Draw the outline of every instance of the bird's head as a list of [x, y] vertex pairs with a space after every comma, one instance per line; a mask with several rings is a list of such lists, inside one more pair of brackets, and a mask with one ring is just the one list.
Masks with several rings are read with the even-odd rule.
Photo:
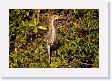
[[52, 21], [56, 20], [57, 19], [65, 19], [67, 18], [63, 16], [53, 15], [50, 17]]

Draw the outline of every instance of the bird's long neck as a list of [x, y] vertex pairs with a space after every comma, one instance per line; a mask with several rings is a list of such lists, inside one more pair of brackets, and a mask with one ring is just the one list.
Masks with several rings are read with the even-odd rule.
[[56, 33], [55, 28], [53, 24], [54, 21], [52, 21], [52, 25], [51, 32], [52, 30], [51, 34], [52, 33], [51, 37], [53, 41], [54, 42], [56, 38]]
[[51, 22], [51, 24], [52, 22], [51, 27], [54, 28], [54, 23], [53, 25], [54, 21], [53, 19]]

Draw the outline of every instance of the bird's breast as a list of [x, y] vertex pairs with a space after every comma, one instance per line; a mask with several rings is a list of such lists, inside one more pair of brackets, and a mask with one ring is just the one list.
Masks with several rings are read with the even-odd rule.
[[54, 28], [53, 28], [49, 31], [51, 31], [50, 34], [49, 38], [48, 39], [48, 44], [52, 45], [54, 42], [56, 38], [56, 33]]

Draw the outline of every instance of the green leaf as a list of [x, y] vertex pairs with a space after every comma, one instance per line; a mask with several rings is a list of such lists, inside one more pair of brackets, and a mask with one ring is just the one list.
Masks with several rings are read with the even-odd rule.
[[37, 25], [36, 18], [34, 18], [33, 21], [34, 24]]
[[26, 16], [29, 16], [29, 12], [25, 13], [28, 15]]
[[25, 26], [25, 22], [23, 21], [22, 20], [22, 25]]
[[39, 30], [35, 27], [33, 31], [35, 33], [39, 32], [37, 31]]
[[29, 22], [29, 26], [35, 26], [39, 23], [36, 22], [36, 18], [33, 19], [33, 20]]
[[61, 64], [58, 62], [52, 62], [50, 65], [50, 67], [55, 68], [59, 66]]
[[35, 26], [35, 24], [31, 22], [30, 21], [29, 26]]
[[47, 30], [47, 27], [45, 26], [39, 26], [36, 28], [43, 30]]

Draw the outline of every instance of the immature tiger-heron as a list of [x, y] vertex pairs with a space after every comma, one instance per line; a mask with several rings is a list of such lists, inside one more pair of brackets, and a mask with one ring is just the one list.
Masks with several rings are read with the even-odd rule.
[[51, 15], [49, 18], [49, 22], [48, 27], [49, 30], [48, 31], [47, 44], [47, 48], [49, 56], [49, 60], [51, 64], [51, 60], [50, 47], [52, 46], [56, 39], [56, 29], [54, 28], [56, 28], [53, 23], [54, 23], [55, 20], [60, 19], [65, 19], [67, 17], [55, 15]]

